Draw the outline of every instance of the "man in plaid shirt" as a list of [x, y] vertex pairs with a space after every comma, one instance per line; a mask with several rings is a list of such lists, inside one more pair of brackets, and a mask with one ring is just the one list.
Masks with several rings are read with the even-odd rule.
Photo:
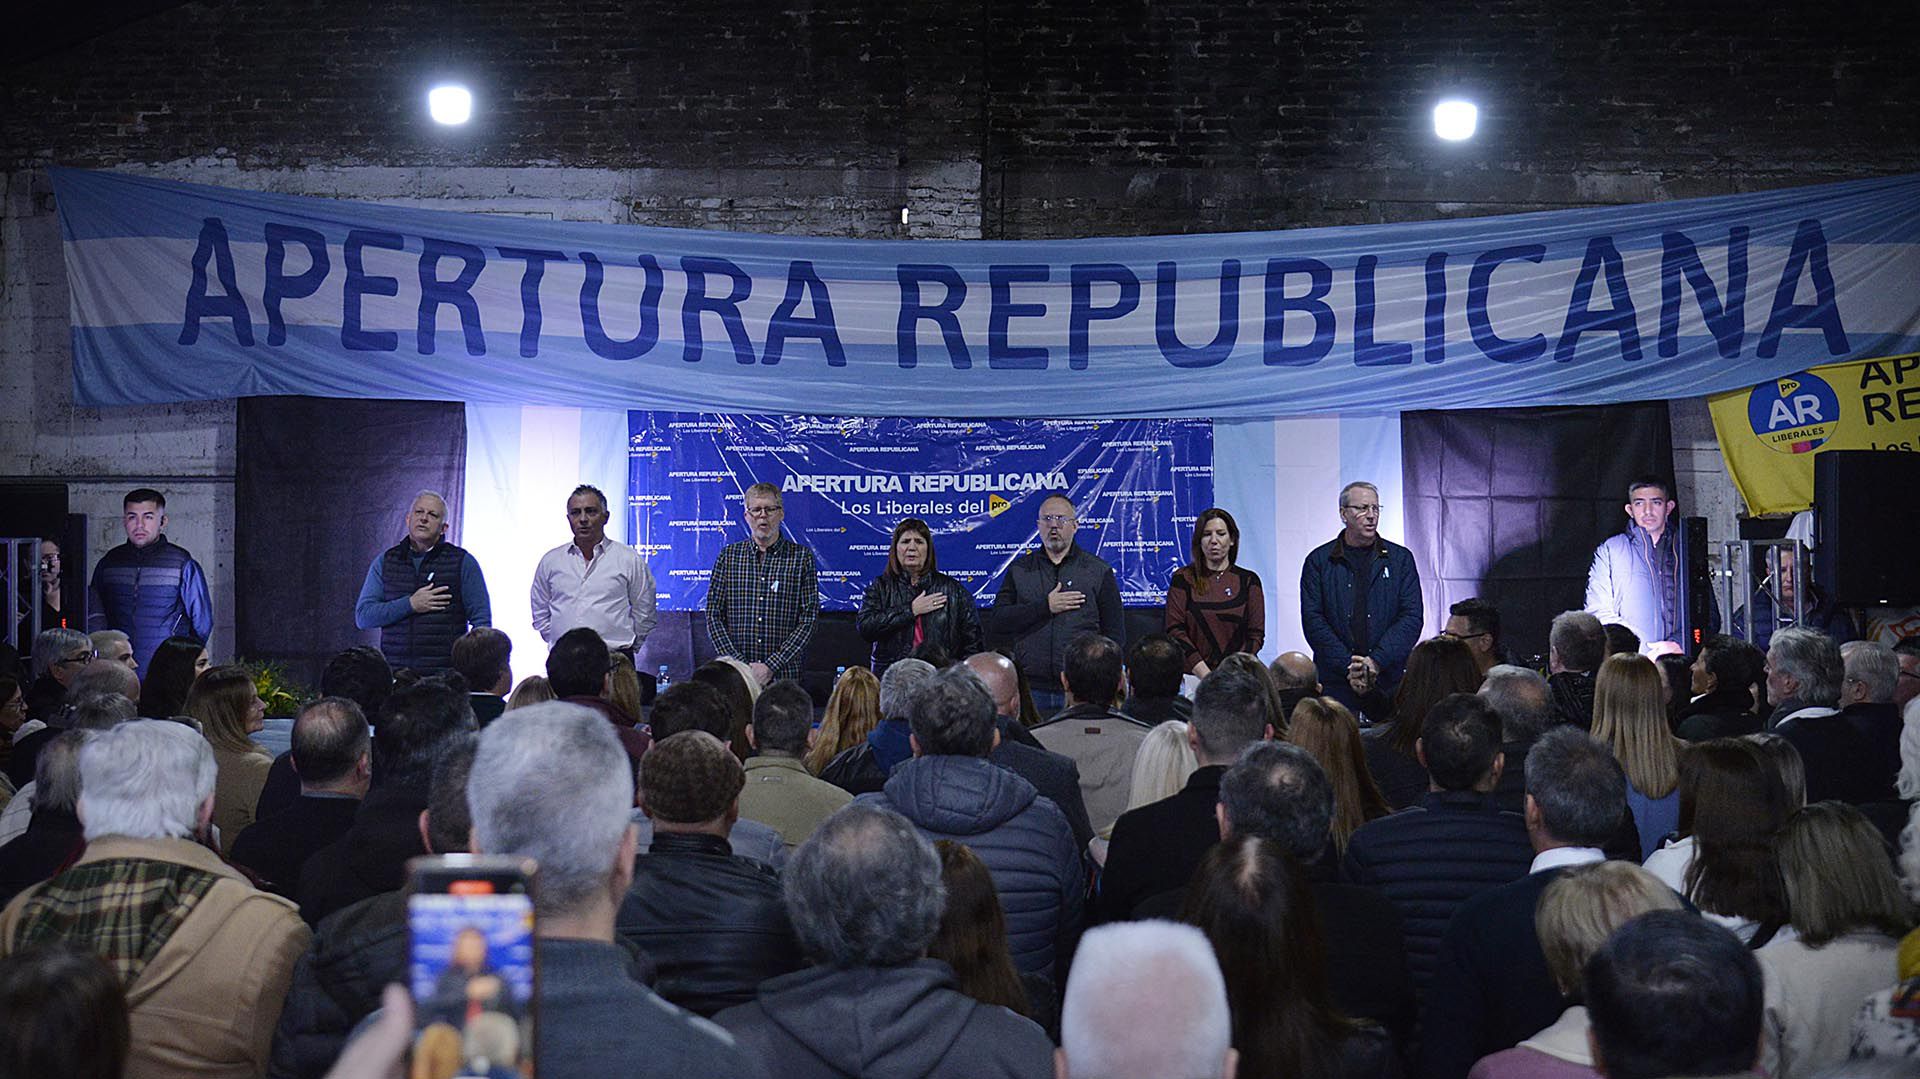
[[712, 571], [706, 604], [707, 624], [717, 654], [746, 661], [763, 686], [781, 678], [797, 678], [820, 609], [813, 553], [780, 534], [784, 510], [780, 488], [768, 483], [755, 483], [744, 494], [745, 519], [751, 536], [723, 548]]

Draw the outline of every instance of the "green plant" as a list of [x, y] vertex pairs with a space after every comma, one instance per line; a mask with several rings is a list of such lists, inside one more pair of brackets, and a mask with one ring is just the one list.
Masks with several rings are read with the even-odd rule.
[[266, 715], [273, 717], [290, 717], [296, 714], [300, 707], [315, 698], [315, 692], [292, 678], [281, 664], [270, 661], [242, 660], [238, 662], [254, 679], [256, 690], [266, 707]]

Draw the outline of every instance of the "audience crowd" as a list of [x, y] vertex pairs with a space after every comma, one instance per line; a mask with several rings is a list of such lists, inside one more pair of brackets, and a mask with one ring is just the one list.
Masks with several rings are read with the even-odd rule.
[[[259, 744], [267, 707], [246, 668], [213, 665], [197, 639], [170, 637], [137, 669], [126, 635], [43, 631], [23, 669], [0, 674], [0, 1076], [147, 1077], [601, 1076], [948, 1077], [955, 1079], [1624, 1079], [1920, 1075], [1920, 704], [1906, 687], [1920, 644], [1839, 643], [1815, 629], [1781, 628], [1759, 646], [1719, 636], [1664, 664], [1585, 611], [1555, 617], [1544, 672], [1501, 662], [1499, 611], [1476, 599], [1454, 605], [1445, 634], [1414, 645], [1389, 693], [1365, 663], [1334, 687], [1305, 651], [1202, 658], [1178, 636], [1076, 636], [1055, 655], [1065, 708], [1044, 717], [1016, 656], [909, 641], [883, 670], [840, 674], [820, 716], [802, 684], [719, 659], [654, 694], [628, 654], [586, 627], [553, 639], [544, 674], [512, 684], [508, 638], [483, 626], [453, 644], [453, 670], [422, 677], [361, 646], [334, 656], [278, 758]], [[406, 888], [412, 859], [465, 852], [532, 860], [538, 1027], [531, 1052], [469, 1073], [456, 1046], [444, 1067], [413, 1045]]]

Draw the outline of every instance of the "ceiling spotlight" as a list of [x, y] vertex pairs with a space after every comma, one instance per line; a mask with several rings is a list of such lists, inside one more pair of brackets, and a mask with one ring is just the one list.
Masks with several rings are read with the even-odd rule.
[[1445, 100], [1435, 106], [1433, 116], [1435, 133], [1441, 139], [1449, 141], [1461, 141], [1471, 138], [1475, 133], [1477, 125], [1477, 108], [1473, 103], [1462, 100]]
[[445, 125], [457, 125], [467, 123], [472, 113], [472, 95], [467, 88], [457, 85], [444, 85], [433, 88], [428, 95], [428, 108], [433, 121]]

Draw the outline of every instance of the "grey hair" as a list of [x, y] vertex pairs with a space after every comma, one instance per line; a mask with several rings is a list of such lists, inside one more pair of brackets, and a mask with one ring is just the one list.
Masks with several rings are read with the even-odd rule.
[[1292, 856], [1307, 863], [1318, 859], [1328, 843], [1335, 802], [1333, 787], [1322, 766], [1306, 749], [1288, 742], [1273, 741], [1250, 744], [1221, 778], [1219, 802], [1225, 809], [1232, 834], [1260, 836], [1275, 841]]
[[[1920, 696], [1908, 701], [1902, 712], [1903, 720], [1899, 742], [1900, 756], [1900, 765], [1896, 780], [1896, 787], [1899, 798], [1910, 801], [1920, 800], [1920, 703]], [[1915, 877], [1915, 888], [1920, 890], [1920, 877]], [[1915, 900], [1920, 903], [1920, 894], [1915, 894]], [[1916, 837], [1916, 843], [1920, 843], [1920, 837]]]
[[104, 645], [123, 642], [131, 644], [129, 636], [123, 631], [115, 629], [103, 629], [90, 632], [88, 636], [90, 642], [97, 653], [101, 651]]
[[633, 771], [611, 725], [590, 708], [556, 701], [536, 704], [507, 713], [480, 732], [478, 746], [466, 787], [476, 852], [527, 857], [537, 861], [536, 908], [541, 915], [574, 914], [608, 888], [623, 835], [629, 825], [634, 799]]
[[1065, 991], [1061, 1013], [1062, 1052], [1072, 1079], [1157, 1079], [1221, 1075], [1232, 1038], [1231, 1018], [1224, 980], [1211, 943], [1198, 928], [1166, 921], [1151, 920], [1102, 926], [1088, 931], [1080, 942]]
[[1197, 739], [1197, 755], [1208, 761], [1223, 763], [1235, 757], [1247, 746], [1264, 738], [1270, 723], [1265, 688], [1254, 674], [1224, 665], [1201, 681], [1194, 694], [1191, 724]]
[[200, 805], [213, 793], [217, 769], [211, 745], [194, 729], [168, 720], [136, 720], [90, 735], [79, 754], [81, 790], [78, 803], [88, 841], [107, 835], [152, 839], [194, 837]]
[[64, 658], [65, 654], [77, 648], [84, 648], [92, 652], [91, 638], [77, 630], [57, 627], [43, 630], [34, 638], [32, 653], [32, 673], [35, 678], [45, 677], [56, 662]]
[[413, 504], [423, 497], [433, 497], [442, 504], [443, 516], [448, 508], [448, 502], [444, 495], [431, 489], [420, 489], [409, 501], [408, 506], [410, 511]]
[[36, 759], [30, 808], [35, 813], [49, 811], [70, 813], [75, 810], [80, 792], [79, 751], [94, 732], [84, 730], [71, 730], [57, 736], [44, 746]]
[[772, 499], [776, 507], [783, 507], [783, 495], [779, 486], [768, 482], [756, 482], [745, 489], [742, 494], [743, 506], [746, 499], [757, 495], [763, 497]]
[[816, 963], [838, 968], [898, 966], [920, 957], [933, 940], [944, 912], [945, 892], [940, 861], [930, 841], [905, 818], [884, 807], [854, 803], [835, 812], [794, 853], [782, 876], [784, 897], [801, 950]]
[[117, 694], [132, 700], [140, 695], [140, 683], [134, 671], [123, 664], [111, 662], [93, 662], [82, 668], [69, 683], [66, 689], [66, 698], [69, 703], [77, 703], [86, 698], [103, 694]]
[[1348, 494], [1355, 489], [1365, 489], [1375, 493], [1376, 499], [1380, 498], [1378, 489], [1373, 483], [1365, 481], [1354, 481], [1345, 485], [1339, 492], [1339, 507], [1345, 509], [1348, 505]]
[[1845, 668], [1837, 644], [1824, 633], [1796, 626], [1782, 629], [1771, 635], [1768, 651], [1768, 667], [1782, 671], [1799, 682], [1794, 698], [1807, 705], [1834, 707], [1839, 704], [1841, 684], [1845, 676]]
[[1626, 781], [1623, 769], [1606, 744], [1574, 727], [1556, 727], [1540, 737], [1528, 754], [1525, 763], [1526, 791], [1539, 808], [1542, 826], [1551, 837], [1573, 845], [1599, 847], [1617, 830], [1626, 809]]
[[107, 729], [137, 718], [137, 708], [133, 701], [117, 693], [97, 693], [81, 698], [76, 702], [68, 724], [69, 729], [97, 731]]
[[1844, 677], [1865, 687], [1868, 701], [1878, 703], [1888, 703], [1893, 700], [1899, 672], [1898, 658], [1889, 646], [1873, 641], [1855, 641], [1844, 651], [1843, 660]]
[[907, 719], [912, 711], [912, 698], [923, 683], [935, 673], [935, 667], [923, 660], [912, 658], [903, 658], [888, 666], [880, 677], [879, 702], [882, 719]]
[[923, 753], [934, 755], [983, 756], [991, 752], [996, 721], [993, 700], [980, 679], [966, 666], [957, 664], [933, 674], [922, 683], [912, 698], [910, 722], [911, 730]]
[[1547, 679], [1538, 672], [1531, 669], [1509, 664], [1499, 664], [1488, 669], [1479, 693], [1501, 718], [1503, 739], [1508, 742], [1530, 742], [1536, 740], [1554, 721]]
[[1597, 617], [1585, 610], [1564, 611], [1552, 620], [1549, 638], [1550, 647], [1559, 657], [1563, 665], [1570, 670], [1584, 672], [1595, 672], [1606, 657], [1606, 638], [1604, 628]]

